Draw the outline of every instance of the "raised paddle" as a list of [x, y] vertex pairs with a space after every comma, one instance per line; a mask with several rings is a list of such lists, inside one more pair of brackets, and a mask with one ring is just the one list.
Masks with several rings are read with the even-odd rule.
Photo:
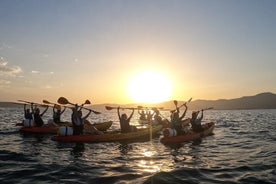
[[206, 108], [202, 109], [202, 111], [214, 109], [213, 107], [208, 107], [210, 108]]
[[19, 100], [17, 101], [22, 102], [30, 104], [38, 105], [43, 107], [47, 107], [45, 106], [47, 105], [33, 102], [31, 102], [23, 100]]
[[[63, 105], [71, 104], [72, 105], [76, 105], [70, 102], [64, 97], [60, 97], [57, 101], [59, 103]], [[102, 113], [88, 108], [82, 107], [83, 109], [90, 110], [94, 113], [96, 114], [100, 114]], [[92, 103], [88, 100], [86, 100], [84, 104], [87, 104]]]
[[[191, 102], [192, 98], [189, 99], [189, 100], [178, 107], [177, 106], [177, 104], [178, 104], [176, 100], [174, 100], [174, 103], [178, 109], [179, 108], [180, 108], [190, 102]], [[175, 112], [177, 110], [171, 110], [171, 113]]]
[[177, 107], [178, 103], [178, 102], [179, 101], [175, 100], [173, 101], [176, 107]]
[[84, 104], [90, 104], [92, 103], [88, 100], [86, 100]]
[[57, 101], [59, 104], [65, 105], [69, 104], [74, 105], [76, 105], [70, 102], [64, 97], [60, 97]]
[[[48, 100], [43, 100], [43, 103], [48, 104], [55, 105], [50, 107], [53, 107], [57, 109], [61, 109], [61, 105], [47, 101]], [[66, 106], [62, 106], [65, 107], [66, 109]]]
[[147, 109], [156, 110], [158, 109], [161, 110], [165, 109], [162, 107], [146, 107], [142, 106], [137, 106], [137, 107], [140, 111], [141, 109], [145, 109], [149, 110]]
[[[118, 107], [105, 106], [106, 110], [111, 110], [119, 108]], [[129, 109], [127, 110], [138, 109], [136, 108], [121, 108], [120, 106], [120, 109]]]
[[27, 105], [27, 103], [24, 103], [12, 102], [13, 104], [22, 105]]
[[82, 107], [83, 109], [90, 110], [94, 113], [96, 114], [100, 114], [102, 113], [88, 108]]

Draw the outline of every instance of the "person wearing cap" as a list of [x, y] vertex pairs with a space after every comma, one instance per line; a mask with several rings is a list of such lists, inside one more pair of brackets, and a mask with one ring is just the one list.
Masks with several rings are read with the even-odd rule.
[[[57, 124], [61, 123], [61, 118], [60, 120], [61, 115], [65, 112], [66, 108], [66, 105], [62, 111], [61, 112], [61, 107], [60, 106], [55, 104], [53, 108], [53, 119], [54, 123], [58, 123]], [[56, 109], [58, 110], [55, 110]]]
[[201, 124], [201, 122], [203, 118], [203, 110], [201, 110], [201, 115], [199, 118], [198, 115], [200, 111], [193, 111], [192, 113], [192, 117], [190, 121], [190, 122], [192, 126], [192, 130], [195, 132], [200, 132], [204, 131], [204, 129]]
[[44, 121], [43, 121], [42, 117], [48, 109], [49, 106], [46, 106], [45, 110], [41, 113], [40, 114], [40, 110], [39, 108], [35, 108], [34, 109], [33, 104], [32, 102], [31, 106], [34, 119], [34, 122], [36, 126], [40, 127], [44, 125]]
[[184, 104], [185, 109], [182, 115], [179, 118], [179, 114], [180, 112], [178, 107], [177, 106], [176, 111], [172, 112], [171, 117], [171, 128], [175, 129], [177, 131], [177, 135], [182, 135], [185, 133], [182, 130], [182, 126], [184, 116], [185, 117], [187, 110], [187, 106], [188, 105]]

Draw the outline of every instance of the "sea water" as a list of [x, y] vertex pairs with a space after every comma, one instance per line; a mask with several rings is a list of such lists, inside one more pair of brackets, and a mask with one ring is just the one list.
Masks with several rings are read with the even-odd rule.
[[[214, 135], [190, 142], [171, 146], [161, 144], [158, 137], [146, 142], [136, 142], [127, 144], [119, 143], [100, 143], [88, 144], [62, 143], [51, 141], [51, 135], [29, 135], [20, 133], [15, 124], [22, 121], [23, 115], [23, 108], [0, 108], [0, 177], [1, 183], [113, 183], [155, 183], [159, 184], [166, 183], [260, 183], [276, 183], [276, 110], [233, 110], [229, 111], [223, 110], [212, 110], [204, 112], [204, 122], [215, 121]], [[100, 122], [108, 120], [114, 121], [111, 129], [116, 130], [120, 128], [116, 111], [104, 111], [99, 115], [92, 114], [88, 119], [92, 122]], [[70, 109], [62, 115], [62, 120], [70, 120]], [[138, 116], [136, 112], [130, 123], [138, 125]], [[53, 116], [49, 110], [43, 117], [45, 122]], [[164, 116], [169, 116], [168, 112], [162, 112]], [[188, 112], [187, 117], [192, 113]], [[125, 110], [127, 114], [131, 112]]]

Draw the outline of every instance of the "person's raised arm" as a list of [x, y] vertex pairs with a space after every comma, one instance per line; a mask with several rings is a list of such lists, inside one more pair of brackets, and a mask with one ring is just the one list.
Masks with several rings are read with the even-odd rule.
[[200, 122], [203, 118], [203, 110], [201, 110], [201, 115], [198, 119]]
[[180, 118], [181, 121], [185, 116], [187, 111], [187, 105], [185, 104], [184, 103], [185, 109], [181, 117]]
[[120, 112], [119, 111], [120, 107], [117, 107], [117, 112], [119, 119], [120, 121], [121, 119]]
[[31, 103], [31, 108], [33, 115], [34, 113], [34, 109], [33, 105], [35, 104]]
[[53, 108], [53, 114], [55, 114], [55, 109], [56, 105], [54, 105]]
[[132, 112], [129, 117], [128, 119], [129, 121], [132, 117], [134, 113], [134, 108], [132, 108]]
[[86, 116], [85, 116], [81, 119], [85, 119], [83, 120], [87, 119], [90, 114], [91, 114], [92, 110], [89, 109], [89, 111]]

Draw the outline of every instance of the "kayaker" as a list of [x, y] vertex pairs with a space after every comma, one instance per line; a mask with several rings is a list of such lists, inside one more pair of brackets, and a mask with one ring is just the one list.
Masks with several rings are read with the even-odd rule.
[[73, 110], [72, 118], [73, 130], [73, 135], [82, 135], [83, 133], [84, 126], [84, 122], [88, 117], [91, 114], [92, 110], [89, 110], [89, 111], [86, 116], [82, 117], [82, 111], [77, 109], [80, 106], [76, 105], [75, 104], [75, 108], [71, 109]]
[[[60, 120], [61, 115], [65, 112], [66, 108], [65, 106], [64, 108], [61, 112], [61, 107], [60, 106], [55, 104], [53, 108], [53, 119], [54, 123], [58, 124], [61, 123], [61, 118]], [[56, 109], [58, 110], [55, 110]]]
[[177, 135], [181, 135], [185, 133], [182, 130], [182, 124], [184, 120], [182, 119], [185, 117], [187, 110], [187, 106], [188, 105], [184, 104], [185, 109], [182, 115], [179, 118], [179, 114], [180, 112], [178, 106], [176, 109], [172, 114], [171, 117], [171, 128], [175, 129], [177, 131]]
[[33, 118], [32, 113], [31, 113], [29, 108], [26, 109], [26, 104], [24, 104], [24, 118], [28, 120], [32, 120]]
[[154, 125], [163, 124], [163, 121], [161, 115], [160, 117], [160, 113], [158, 109], [153, 109], [154, 111], [154, 115], [153, 119], [154, 117], [153, 123]]
[[152, 112], [150, 111], [152, 110], [148, 110], [146, 114], [146, 117], [149, 122], [152, 122], [153, 117], [154, 113]]
[[195, 132], [200, 132], [204, 131], [204, 129], [201, 124], [201, 122], [203, 118], [203, 110], [201, 110], [201, 112], [202, 112], [200, 117], [198, 117], [198, 115], [200, 111], [194, 111], [192, 113], [192, 117], [190, 121], [190, 122], [192, 126], [192, 130]]
[[138, 108], [138, 113], [140, 116], [140, 118], [139, 119], [144, 121], [145, 119], [146, 121], [146, 114], [144, 110], [140, 111], [139, 110]]
[[138, 129], [134, 126], [131, 126], [130, 123], [130, 121], [134, 113], [134, 109], [133, 107], [132, 112], [128, 118], [127, 116], [124, 112], [121, 116], [120, 113], [120, 107], [118, 107], [117, 110], [118, 115], [120, 123], [121, 131], [122, 133], [126, 133], [135, 131]]
[[40, 114], [40, 110], [39, 108], [35, 108], [34, 110], [33, 104], [31, 104], [32, 112], [34, 117], [34, 121], [35, 125], [39, 127], [43, 126], [44, 122], [42, 118], [42, 117], [48, 109], [49, 107], [50, 106], [46, 106], [45, 110]]

